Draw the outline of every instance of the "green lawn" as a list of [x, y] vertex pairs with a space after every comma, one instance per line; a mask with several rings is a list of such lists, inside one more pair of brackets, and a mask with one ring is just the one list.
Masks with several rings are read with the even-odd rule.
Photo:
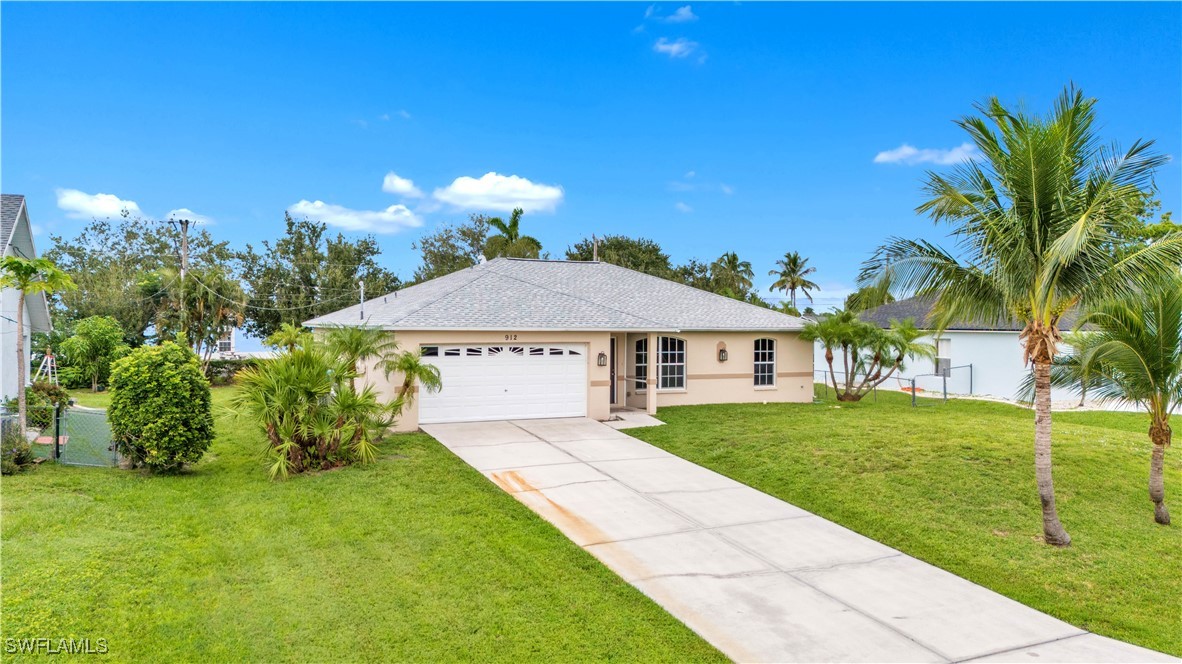
[[658, 415], [667, 426], [630, 430], [631, 434], [1083, 628], [1176, 655], [1182, 655], [1182, 524], [1182, 457], [1173, 449], [1167, 456], [1167, 500], [1174, 504], [1175, 526], [1156, 526], [1147, 492], [1149, 457], [1146, 416], [1129, 413], [1066, 413], [1055, 416], [1055, 478], [1060, 515], [1075, 543], [1063, 550], [1042, 545], [1040, 512], [1033, 474], [1033, 416], [1030, 411], [1003, 404], [975, 401], [921, 401], [923, 407], [911, 409], [907, 395], [879, 392], [878, 401], [839, 405], [831, 398], [819, 404], [722, 405], [663, 408]]
[[[714, 649], [531, 512], [423, 434], [397, 436], [384, 445], [380, 462], [272, 483], [266, 480], [258, 435], [222, 414], [218, 420], [219, 437], [201, 464], [182, 476], [154, 477], [114, 469], [63, 467], [48, 464], [2, 481], [2, 636], [106, 639], [114, 659], [145, 661], [495, 660], [500, 661], [713, 661], [723, 659]], [[101, 406], [105, 395], [78, 393], [81, 402]], [[214, 408], [223, 409], [229, 390], [217, 389]]]

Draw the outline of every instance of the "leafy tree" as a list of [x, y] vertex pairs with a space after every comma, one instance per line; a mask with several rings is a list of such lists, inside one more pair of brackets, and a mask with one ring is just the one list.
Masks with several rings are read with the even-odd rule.
[[360, 296], [359, 281], [364, 281], [367, 297], [377, 297], [395, 291], [401, 283], [395, 274], [377, 264], [381, 249], [372, 235], [352, 242], [339, 233], [335, 238], [326, 235], [327, 226], [320, 222], [305, 220], [296, 221], [287, 215], [285, 234], [274, 242], [264, 241], [260, 253], [250, 245], [238, 255], [248, 292], [244, 329], [254, 336], [265, 338], [276, 332], [284, 322], [297, 325], [305, 320], [334, 311], [358, 302]]
[[122, 454], [134, 466], [143, 466], [153, 471], [164, 472], [179, 470], [184, 464], [196, 463], [208, 448], [214, 436], [210, 388], [197, 356], [191, 349], [168, 341], [156, 346], [142, 346], [113, 364], [111, 372], [112, 400], [107, 412], [112, 434]]
[[808, 290], [820, 290], [819, 286], [806, 277], [816, 272], [815, 267], [807, 267], [808, 259], [803, 257], [797, 252], [787, 252], [783, 259], [777, 260], [778, 269], [769, 271], [769, 276], [774, 276], [778, 279], [770, 286], [770, 291], [782, 291], [790, 295], [790, 302], [793, 309], [797, 309], [796, 291], [800, 290], [810, 303], [814, 300]]
[[741, 261], [735, 252], [728, 252], [721, 256], [710, 265], [710, 277], [714, 292], [739, 300], [746, 300], [748, 292], [751, 290], [753, 281], [753, 271], [750, 261]]
[[[94, 316], [111, 316], [119, 322], [128, 345], [136, 347], [149, 340], [150, 332], [167, 287], [173, 284], [157, 280], [161, 271], [171, 267], [174, 279], [179, 268], [180, 235], [174, 225], [126, 215], [116, 220], [94, 220], [72, 239], [50, 235], [52, 247], [43, 255], [58, 264], [77, 284], [76, 290], [60, 294], [53, 310], [55, 322], [66, 323]], [[190, 266], [194, 269], [230, 265], [235, 255], [226, 242], [216, 242], [205, 228], [197, 228], [189, 231]]]
[[0, 288], [16, 288], [19, 293], [16, 315], [16, 356], [15, 361], [17, 368], [19, 426], [23, 432], [27, 425], [26, 381], [29, 368], [26, 361], [24, 340], [26, 297], [31, 294], [42, 293], [47, 297], [55, 293], [65, 293], [77, 288], [70, 276], [60, 269], [48, 258], [36, 258], [30, 259], [13, 256], [7, 256], [0, 260]]
[[1079, 325], [1091, 325], [1088, 331], [1073, 335], [1068, 339], [1077, 352], [1060, 358], [1056, 363], [1052, 375], [1054, 385], [1083, 391], [1085, 384], [1093, 396], [1102, 402], [1133, 401], [1146, 409], [1150, 417], [1149, 438], [1153, 445], [1149, 477], [1149, 496], [1154, 505], [1154, 518], [1158, 524], [1169, 525], [1170, 517], [1166, 506], [1163, 472], [1165, 451], [1171, 444], [1170, 416], [1182, 405], [1182, 279], [1173, 277], [1139, 297], [1110, 301], [1096, 305], [1080, 319]]
[[[802, 339], [810, 342], [819, 340], [824, 347], [830, 380], [839, 401], [858, 401], [901, 369], [906, 358], [934, 358], [936, 350], [933, 345], [919, 341], [925, 334], [916, 328], [913, 320], [891, 321], [891, 327], [885, 330], [873, 324], [859, 320], [855, 312], [839, 311], [832, 315], [805, 324], [801, 334]], [[842, 382], [839, 384], [834, 362], [836, 352], [840, 352], [842, 360]]]
[[698, 289], [714, 292], [714, 285], [711, 275], [711, 266], [695, 259], [691, 259], [685, 264], [677, 266], [673, 271], [673, 280]]
[[305, 328], [289, 323], [283, 323], [278, 330], [266, 338], [264, 342], [267, 345], [285, 350], [290, 353], [298, 346], [311, 342], [313, 336]]
[[[601, 261], [663, 278], [671, 278], [673, 270], [669, 256], [663, 252], [659, 244], [652, 240], [644, 238], [633, 238], [621, 235], [609, 235], [599, 239], [598, 256]], [[566, 250], [566, 260], [592, 261], [596, 253], [594, 239], [584, 238]]]
[[239, 371], [237, 378], [239, 389], [232, 399], [231, 406], [243, 420], [258, 426], [266, 437], [270, 479], [286, 479], [290, 474], [319, 469], [327, 469], [357, 462], [370, 462], [376, 459], [377, 451], [375, 444], [393, 424], [397, 405], [380, 403], [376, 390], [370, 385], [359, 391], [354, 389], [355, 367], [321, 343], [314, 342], [297, 347], [276, 359]]
[[419, 283], [474, 266], [483, 260], [489, 229], [488, 219], [484, 215], [471, 214], [467, 223], [456, 225], [444, 225], [432, 233], [424, 235], [411, 248], [421, 251], [422, 263], [414, 274], [414, 282]]
[[1175, 273], [1182, 262], [1182, 236], [1172, 234], [1117, 257], [1113, 252], [1127, 226], [1128, 211], [1135, 208], [1151, 184], [1154, 170], [1166, 160], [1150, 152], [1151, 143], [1138, 141], [1125, 153], [1100, 144], [1093, 129], [1095, 101], [1068, 87], [1045, 118], [1009, 109], [995, 98], [977, 107], [982, 116], [964, 118], [957, 123], [968, 133], [983, 159], [961, 164], [948, 175], [928, 173], [925, 189], [929, 197], [917, 210], [951, 226], [961, 257], [927, 241], [893, 238], [863, 267], [862, 284], [879, 283], [896, 291], [935, 295], [934, 324], [941, 329], [957, 318], [993, 322], [1016, 318], [1024, 325], [1021, 335], [1023, 359], [1034, 366], [1035, 437], [1035, 473], [1043, 515], [1045, 542], [1064, 547], [1071, 541], [1057, 514], [1052, 477], [1051, 448], [1051, 366], [1061, 340], [1060, 320], [1065, 311], [1110, 299], [1134, 298], [1165, 274]]
[[160, 293], [154, 325], [159, 338], [183, 338], [201, 359], [203, 369], [207, 369], [218, 340], [232, 329], [240, 326], [245, 318], [246, 295], [240, 282], [221, 266], [191, 268], [183, 280], [170, 267], [159, 271], [151, 282], [167, 284]]
[[93, 316], [77, 321], [73, 327], [73, 335], [61, 343], [61, 351], [70, 365], [81, 370], [81, 374], [91, 382], [91, 391], [97, 391], [99, 383], [105, 383], [109, 375], [110, 364], [130, 351], [124, 340], [124, 333], [117, 320], [109, 316]]
[[498, 233], [489, 237], [485, 245], [485, 256], [490, 259], [501, 257], [530, 258], [539, 258], [542, 248], [541, 244], [537, 239], [520, 233], [520, 222], [523, 212], [521, 208], [514, 209], [508, 223], [498, 217], [488, 218], [488, 225]]

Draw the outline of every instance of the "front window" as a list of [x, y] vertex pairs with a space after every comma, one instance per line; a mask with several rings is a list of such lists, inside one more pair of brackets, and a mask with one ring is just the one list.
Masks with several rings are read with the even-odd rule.
[[754, 343], [754, 386], [775, 386], [775, 339], [756, 339]]
[[643, 338], [636, 341], [635, 348], [635, 373], [636, 377], [635, 388], [639, 393], [647, 390], [648, 351], [647, 338]]
[[660, 389], [685, 389], [686, 371], [686, 340], [670, 337], [660, 337], [658, 341], [659, 348], [658, 361], [658, 385]]

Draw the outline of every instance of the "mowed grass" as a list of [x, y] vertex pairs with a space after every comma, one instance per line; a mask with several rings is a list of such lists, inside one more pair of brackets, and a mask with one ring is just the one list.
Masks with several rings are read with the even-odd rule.
[[[398, 435], [383, 444], [380, 462], [272, 483], [266, 479], [259, 434], [223, 412], [231, 389], [215, 389], [219, 436], [204, 460], [184, 475], [156, 477], [114, 469], [43, 466], [2, 481], [2, 630], [4, 638], [106, 638], [112, 658], [119, 661], [717, 661], [723, 657], [668, 614], [426, 435]], [[80, 391], [80, 401], [101, 405]]]
[[1042, 544], [1040, 511], [1033, 471], [1033, 413], [1015, 406], [977, 401], [921, 401], [922, 407], [912, 408], [906, 395], [879, 392], [877, 403], [838, 404], [831, 397], [820, 404], [717, 405], [662, 408], [658, 414], [667, 426], [630, 430], [631, 434], [1080, 627], [1157, 650], [1182, 656], [1182, 457], [1173, 449], [1167, 453], [1167, 502], [1174, 506], [1175, 526], [1156, 526], [1146, 488], [1150, 453], [1147, 416], [1130, 413], [1066, 413], [1054, 415], [1054, 475], [1060, 515], [1074, 542], [1070, 548], [1058, 549]]

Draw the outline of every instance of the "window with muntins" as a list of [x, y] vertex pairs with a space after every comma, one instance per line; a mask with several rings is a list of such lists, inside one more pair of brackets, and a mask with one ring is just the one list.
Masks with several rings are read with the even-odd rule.
[[682, 339], [670, 337], [659, 337], [658, 342], [658, 388], [667, 390], [680, 389], [685, 389], [686, 373], [686, 342]]
[[755, 339], [754, 346], [754, 386], [775, 386], [775, 339]]
[[635, 383], [635, 390], [639, 392], [647, 391], [648, 351], [647, 338], [643, 338], [636, 341], [635, 348], [635, 374], [637, 379]]

